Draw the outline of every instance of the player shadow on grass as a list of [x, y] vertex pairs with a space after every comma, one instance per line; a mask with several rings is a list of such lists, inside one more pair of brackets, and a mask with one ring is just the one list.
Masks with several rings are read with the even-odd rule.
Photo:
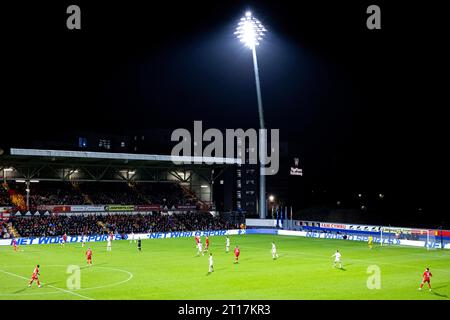
[[81, 269], [86, 269], [93, 268], [97, 266], [100, 266], [108, 264], [105, 262], [104, 263], [94, 264], [91, 265], [93, 266], [86, 265], [79, 268]]
[[446, 298], [448, 298], [448, 295], [440, 294], [438, 292], [434, 291], [432, 291], [431, 294], [441, 297]]
[[448, 298], [448, 295], [437, 293], [439, 292], [434, 291], [434, 290], [447, 287], [449, 285], [448, 284], [442, 285], [434, 287], [432, 292], [430, 293], [440, 297], [447, 298]]
[[346, 263], [345, 266], [349, 266], [354, 264], [353, 263]]
[[333, 268], [341, 271], [348, 271], [343, 267], [341, 267], [333, 266]]
[[206, 274], [206, 276], [212, 275], [211, 274], [216, 272], [217, 271], [224, 270], [228, 269], [226, 267], [222, 267], [220, 268], [214, 268], [214, 271], [213, 272], [209, 272], [209, 270]]
[[[343, 271], [348, 271], [346, 270], [348, 269], [344, 268], [344, 266], [340, 268], [339, 267], [335, 267], [335, 268], [340, 270]], [[354, 263], [349, 263], [344, 265], [347, 267], [348, 266], [353, 264]]]
[[[28, 287], [29, 286], [25, 287], [14, 292], [11, 294], [18, 294], [22, 292], [26, 291], [30, 288]], [[42, 287], [49, 286], [57, 283], [60, 281], [54, 281], [54, 282], [43, 284], [42, 283]]]
[[22, 292], [27, 290], [28, 288], [29, 287], [25, 287], [23, 288], [18, 290], [14, 292], [11, 293], [13, 294], [18, 294]]
[[433, 289], [438, 289], [443, 288], [448, 286], [448, 284], [444, 284], [446, 285], [442, 285], [434, 287]]
[[29, 288], [23, 288], [21, 289], [20, 289], [16, 291], [12, 292], [12, 294], [17, 294], [23, 292]]

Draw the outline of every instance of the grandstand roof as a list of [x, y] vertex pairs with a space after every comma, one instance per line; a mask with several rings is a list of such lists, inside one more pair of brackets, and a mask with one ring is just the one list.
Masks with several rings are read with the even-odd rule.
[[152, 176], [158, 175], [159, 171], [149, 172], [153, 170], [166, 170], [170, 171], [189, 170], [210, 170], [214, 168], [219, 168], [241, 163], [241, 159], [235, 158], [211, 157], [187, 157], [166, 155], [119, 153], [80, 151], [56, 150], [31, 149], [11, 148], [9, 154], [3, 154], [0, 158], [0, 170], [11, 167], [16, 169], [13, 177], [11, 172], [10, 178], [37, 178], [43, 180], [67, 180], [70, 174], [70, 169], [79, 169], [85, 172], [84, 178], [80, 176], [74, 180], [94, 181], [105, 180], [109, 174], [111, 181], [116, 179], [112, 177], [121, 169], [137, 169], [141, 171], [140, 179], [147, 181], [153, 180]]
[[63, 162], [83, 162], [83, 164], [92, 163], [99, 164], [99, 162], [118, 163], [122, 164], [124, 163], [131, 164], [134, 162], [138, 163], [145, 162], [152, 162], [153, 164], [162, 163], [168, 163], [183, 162], [186, 164], [204, 164], [210, 162], [217, 164], [240, 164], [242, 159], [236, 158], [212, 157], [198, 157], [178, 156], [166, 155], [144, 154], [118, 153], [79, 151], [54, 150], [30, 149], [10, 148], [10, 156], [1, 157], [6, 160], [24, 160], [28, 162], [35, 161], [41, 162], [44, 161], [50, 161], [54, 163]]

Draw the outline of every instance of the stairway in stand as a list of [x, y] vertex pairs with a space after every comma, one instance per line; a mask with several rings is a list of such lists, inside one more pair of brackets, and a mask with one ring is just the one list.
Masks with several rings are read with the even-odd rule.
[[139, 199], [143, 200], [145, 204], [152, 204], [152, 202], [142, 193], [137, 189], [135, 184], [131, 183], [128, 184], [128, 185], [131, 190], [136, 194]]
[[8, 224], [7, 222], [7, 227], [8, 233], [14, 237], [15, 238], [19, 238], [20, 236], [20, 235], [16, 229], [10, 221]]
[[189, 197], [194, 199], [195, 203], [203, 210], [209, 207], [209, 205], [205, 202], [199, 199], [195, 192], [186, 187], [182, 185], [180, 185], [181, 188], [185, 196]]
[[8, 193], [11, 203], [20, 210], [26, 210], [26, 202], [23, 195], [18, 192], [15, 190], [10, 188], [7, 182], [3, 182], [5, 183], [2, 183], [2, 188]]
[[84, 200], [86, 204], [91, 205], [93, 205], [94, 204], [92, 200], [90, 199], [89, 195], [82, 192], [80, 188], [78, 183], [74, 182], [72, 182], [72, 185], [73, 189], [77, 191], [78, 193], [82, 195]]
[[12, 190], [10, 189], [9, 191], [11, 203], [16, 207], [20, 209], [21, 210], [26, 210], [26, 202], [24, 197], [22, 194], [18, 193], [14, 190]]
[[99, 221], [96, 223], [105, 231], [109, 234], [110, 232], [109, 228], [103, 223], [105, 222]]

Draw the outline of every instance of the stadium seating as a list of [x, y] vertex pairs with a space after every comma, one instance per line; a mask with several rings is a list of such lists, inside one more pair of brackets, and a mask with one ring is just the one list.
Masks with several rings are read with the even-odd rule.
[[66, 233], [70, 235], [86, 235], [103, 234], [112, 231], [119, 234], [132, 232], [137, 233], [163, 232], [178, 231], [213, 230], [220, 230], [234, 227], [225, 219], [221, 217], [214, 217], [208, 213], [186, 213], [182, 214], [163, 215], [159, 214], [141, 214], [133, 215], [121, 214], [113, 215], [57, 216], [23, 217], [12, 217], [10, 221], [22, 237], [39, 236], [58, 236]]
[[0, 239], [7, 238], [9, 235], [7, 231], [6, 224], [2, 221], [0, 221]]
[[58, 183], [50, 182], [40, 182], [42, 183], [33, 184], [32, 187], [33, 188], [30, 197], [31, 206], [34, 207], [40, 205], [51, 205], [55, 204], [62, 205], [79, 205], [88, 204], [85, 200], [80, 192], [75, 189], [71, 183], [65, 182]]
[[8, 206], [12, 205], [11, 200], [7, 191], [3, 186], [0, 186], [0, 206]]
[[[195, 205], [200, 203], [193, 192], [188, 193], [179, 185], [175, 183], [155, 183], [147, 184], [143, 183], [130, 185], [126, 183], [109, 183], [105, 182], [76, 184], [68, 182], [54, 182], [42, 181], [30, 185], [30, 209], [35, 209], [41, 205], [90, 205], [94, 204], [103, 205], [113, 204], [120, 205], [136, 205], [157, 204], [170, 206], [175, 205]], [[4, 187], [0, 188], [0, 206], [11, 206], [22, 209], [25, 205], [26, 187], [24, 183], [8, 182], [8, 192]]]

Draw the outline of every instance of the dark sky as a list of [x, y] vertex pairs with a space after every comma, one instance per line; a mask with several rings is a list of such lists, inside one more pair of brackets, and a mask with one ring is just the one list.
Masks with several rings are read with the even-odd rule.
[[[443, 30], [445, 20], [439, 3], [416, 5], [406, 1], [278, 1], [159, 1], [86, 1], [22, 2], [3, 7], [3, 54], [3, 84], [2, 123], [9, 133], [0, 138], [10, 144], [30, 139], [28, 132], [35, 138], [56, 137], [60, 131], [82, 130], [118, 133], [154, 127], [191, 129], [193, 120], [204, 120], [204, 127], [237, 128], [258, 127], [257, 109], [251, 55], [233, 36], [235, 25], [244, 11], [250, 8], [270, 32], [258, 49], [262, 93], [267, 128], [280, 128], [282, 136], [297, 143], [304, 168], [312, 177], [336, 187], [343, 183], [369, 189], [388, 189], [402, 197], [403, 201], [425, 197], [428, 204], [440, 206], [444, 200], [437, 195], [440, 188], [436, 181], [442, 174], [445, 122], [442, 112], [446, 101], [440, 99], [446, 88], [442, 77], [448, 52], [444, 47], [448, 37]], [[82, 31], [67, 30], [65, 9], [71, 4], [80, 4], [82, 15]], [[380, 5], [382, 14], [382, 30], [366, 29], [366, 7], [371, 4]]]

